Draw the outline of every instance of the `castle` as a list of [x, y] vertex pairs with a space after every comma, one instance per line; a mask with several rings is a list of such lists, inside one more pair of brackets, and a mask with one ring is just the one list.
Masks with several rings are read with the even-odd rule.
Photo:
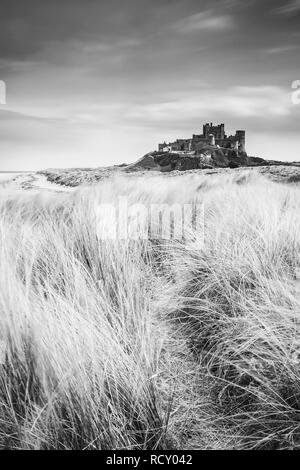
[[167, 144], [166, 142], [159, 144], [158, 149], [159, 152], [173, 152], [188, 153], [201, 154], [208, 147], [216, 147], [226, 149], [232, 149], [238, 152], [245, 152], [245, 130], [237, 130], [235, 135], [226, 136], [225, 131], [225, 125], [222, 124], [215, 126], [211, 123], [206, 123], [203, 127], [203, 134], [194, 134], [192, 138], [188, 139], [178, 139], [174, 142]]

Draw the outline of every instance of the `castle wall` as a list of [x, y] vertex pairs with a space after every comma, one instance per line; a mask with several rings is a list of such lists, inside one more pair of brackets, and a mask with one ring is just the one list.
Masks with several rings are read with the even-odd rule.
[[208, 123], [203, 126], [203, 134], [194, 134], [191, 139], [178, 139], [174, 142], [167, 144], [164, 142], [163, 144], [159, 144], [158, 148], [162, 153], [166, 149], [176, 152], [185, 152], [194, 151], [199, 154], [205, 146], [210, 146], [213, 141], [211, 136], [213, 135], [215, 139], [215, 145], [225, 148], [232, 149], [237, 149], [237, 142], [240, 151], [245, 151], [245, 130], [237, 130], [235, 135], [226, 136], [225, 131], [225, 126], [222, 124], [215, 126]]
[[226, 125], [222, 124], [215, 126], [213, 126], [211, 122], [211, 124], [208, 123], [203, 126], [203, 134], [204, 138], [208, 138], [210, 134], [212, 134], [216, 137], [214, 138], [217, 139], [223, 140], [225, 137], [225, 126]]

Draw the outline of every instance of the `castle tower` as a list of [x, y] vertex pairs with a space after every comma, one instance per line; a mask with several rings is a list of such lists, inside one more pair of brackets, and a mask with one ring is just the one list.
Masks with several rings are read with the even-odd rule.
[[240, 151], [241, 151], [245, 152], [245, 131], [243, 130], [237, 130], [236, 133], [236, 139], [237, 139], [239, 143], [239, 147]]
[[203, 125], [203, 135], [205, 139], [207, 139], [209, 135], [209, 131], [210, 127], [209, 123], [205, 123], [207, 124]]
[[225, 124], [223, 123], [219, 126], [220, 132], [220, 137], [218, 137], [222, 140], [224, 140], [225, 136]]
[[211, 146], [215, 146], [215, 136], [212, 134], [210, 134], [209, 137], [209, 145]]
[[208, 139], [210, 134], [213, 134], [217, 140], [224, 140], [225, 136], [225, 124], [213, 125], [213, 123], [206, 123], [203, 127], [203, 135], [205, 139]]

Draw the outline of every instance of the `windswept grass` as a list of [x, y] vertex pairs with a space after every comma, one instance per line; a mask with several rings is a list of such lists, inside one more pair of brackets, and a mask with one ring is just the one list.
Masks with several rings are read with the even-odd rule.
[[172, 266], [176, 280], [176, 289], [181, 305], [176, 315], [205, 374], [211, 378], [211, 392], [218, 407], [217, 418], [236, 438], [234, 444], [235, 448], [300, 448], [300, 372], [299, 363], [300, 345], [299, 341], [300, 311], [300, 207], [299, 190], [292, 190], [273, 185], [245, 185], [227, 190], [226, 186], [205, 194], [206, 208], [205, 247], [201, 250], [180, 246], [174, 249]]
[[[0, 447], [18, 449], [124, 449], [213, 448], [300, 448], [300, 373], [299, 364], [300, 342], [300, 193], [298, 187], [274, 184], [255, 173], [246, 173], [232, 175], [163, 177], [134, 177], [107, 179], [98, 186], [81, 189], [73, 194], [13, 194], [2, 190], [0, 204], [0, 332], [1, 348], [0, 381]], [[97, 206], [102, 203], [118, 203], [118, 196], [127, 196], [130, 203], [205, 203], [205, 245], [200, 244], [200, 234], [195, 233], [193, 241], [121, 240], [100, 240], [97, 236]]]
[[146, 246], [127, 243], [98, 242], [89, 203], [79, 195], [78, 198], [58, 198], [41, 201], [30, 197], [26, 200], [14, 198], [1, 201], [1, 340], [5, 347], [5, 356], [1, 370], [0, 398], [1, 402], [1, 445], [16, 448], [133, 448], [152, 449], [169, 446], [165, 436], [166, 416], [159, 408], [155, 380], [163, 337], [151, 312], [151, 290], [147, 279]]

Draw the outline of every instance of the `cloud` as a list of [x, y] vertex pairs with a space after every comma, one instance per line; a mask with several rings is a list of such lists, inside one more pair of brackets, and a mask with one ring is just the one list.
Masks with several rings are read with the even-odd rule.
[[19, 121], [26, 122], [51, 123], [59, 123], [63, 122], [63, 119], [58, 117], [53, 117], [37, 116], [31, 115], [16, 111], [4, 109], [0, 109], [0, 121]]
[[293, 0], [285, 5], [276, 9], [276, 12], [280, 14], [291, 14], [295, 13], [300, 12], [300, 0]]
[[290, 91], [277, 86], [256, 86], [252, 87], [242, 86], [231, 88], [231, 90], [224, 98], [224, 102], [228, 104], [228, 108], [232, 110], [233, 113], [239, 116], [254, 117], [281, 117], [289, 115], [292, 107], [290, 95]]
[[46, 64], [42, 61], [24, 60], [16, 60], [8, 58], [0, 58], [0, 70], [5, 70], [6, 72], [10, 72], [19, 73], [24, 71], [31, 70], [36, 67], [40, 67]]
[[129, 49], [138, 47], [142, 45], [142, 40], [135, 38], [127, 37], [122, 38], [118, 38], [114, 40], [108, 40], [100, 42], [99, 41], [79, 42], [73, 41], [73, 45], [78, 49], [82, 49], [82, 52], [89, 53], [104, 53], [108, 52], [110, 53], [122, 50], [123, 53], [125, 49]]
[[281, 46], [270, 48], [264, 50], [265, 53], [273, 55], [280, 54], [287, 52], [293, 51], [298, 49], [299, 47], [298, 45], [294, 44], [295, 45], [291, 44], [289, 45]]
[[173, 29], [182, 34], [188, 34], [197, 32], [202, 31], [221, 31], [225, 30], [230, 29], [234, 26], [234, 22], [232, 16], [228, 15], [214, 15], [212, 11], [205, 11], [187, 17], [177, 22], [173, 25]]
[[254, 87], [238, 86], [223, 90], [219, 90], [207, 89], [197, 96], [194, 95], [183, 99], [145, 105], [138, 105], [130, 107], [127, 111], [124, 117], [129, 120], [138, 121], [155, 125], [162, 123], [190, 122], [200, 118], [206, 119], [213, 114], [221, 117], [227, 117], [267, 119], [280, 118], [291, 115], [292, 110], [292, 106], [289, 92], [283, 88], [272, 86], [258, 86]]

